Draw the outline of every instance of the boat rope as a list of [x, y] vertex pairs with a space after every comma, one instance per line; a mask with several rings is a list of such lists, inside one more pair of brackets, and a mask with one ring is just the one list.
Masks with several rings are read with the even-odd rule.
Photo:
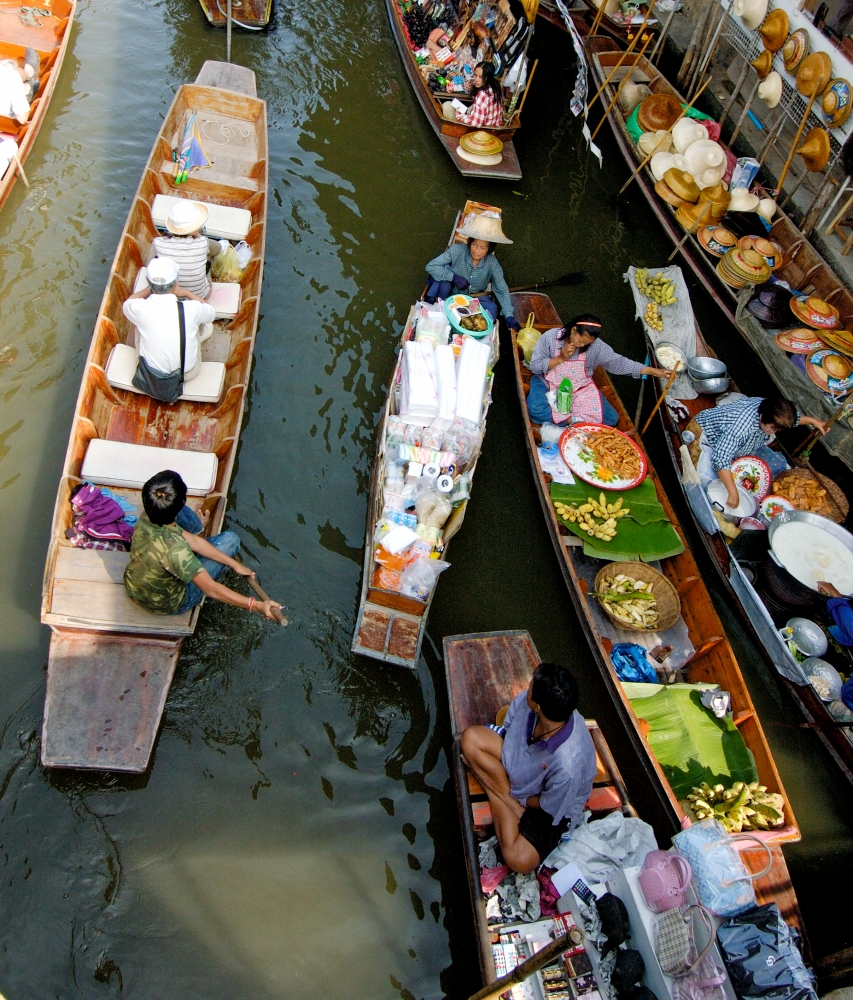
[[[201, 126], [201, 130], [205, 138], [213, 144], [219, 146], [227, 145], [230, 137], [236, 136], [245, 139], [249, 137], [251, 129], [245, 122], [235, 121], [228, 122], [220, 120], [210, 119], [204, 121]], [[218, 126], [218, 135], [222, 137], [224, 141], [219, 141], [207, 132], [209, 126]]]
[[[232, 12], [231, 18], [231, 22], [241, 28], [252, 31], [259, 31], [264, 30], [264, 26], [250, 26], [241, 22], [234, 17]], [[227, 19], [228, 16], [225, 10], [223, 10], [221, 0], [217, 0], [217, 4], [220, 14]]]

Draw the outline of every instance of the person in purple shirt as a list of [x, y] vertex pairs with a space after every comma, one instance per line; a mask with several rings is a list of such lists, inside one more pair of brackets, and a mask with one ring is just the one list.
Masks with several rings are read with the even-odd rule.
[[579, 696], [576, 682], [565, 666], [542, 662], [535, 670], [528, 689], [512, 700], [502, 726], [469, 726], [460, 738], [463, 761], [487, 792], [500, 849], [506, 864], [516, 872], [532, 872], [552, 851], [565, 832], [579, 825], [585, 804], [591, 792], [597, 768], [595, 748], [583, 717], [577, 711]]

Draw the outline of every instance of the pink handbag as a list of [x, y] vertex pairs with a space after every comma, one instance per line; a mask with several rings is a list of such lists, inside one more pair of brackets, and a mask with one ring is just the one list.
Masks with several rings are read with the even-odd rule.
[[692, 879], [692, 870], [686, 858], [678, 853], [652, 849], [646, 856], [638, 880], [648, 907], [654, 912], [661, 913], [682, 906], [685, 900], [685, 893]]

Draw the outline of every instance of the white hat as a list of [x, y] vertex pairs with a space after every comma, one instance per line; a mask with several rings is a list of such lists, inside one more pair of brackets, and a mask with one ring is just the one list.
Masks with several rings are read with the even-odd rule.
[[458, 233], [464, 237], [482, 240], [493, 243], [506, 244], [512, 244], [513, 241], [507, 238], [502, 231], [501, 220], [495, 216], [484, 213], [477, 216], [465, 225], [459, 228]]
[[734, 12], [741, 20], [747, 30], [755, 30], [762, 22], [767, 14], [767, 10], [769, 5], [768, 0], [735, 0], [734, 5]]
[[154, 257], [147, 266], [147, 276], [149, 285], [153, 293], [162, 293], [170, 291], [177, 281], [178, 273], [178, 266], [169, 258]]
[[730, 193], [731, 199], [728, 208], [729, 212], [735, 211], [752, 212], [756, 210], [759, 204], [759, 198], [755, 195], [751, 194], [747, 188], [733, 188]]
[[179, 236], [188, 235], [200, 230], [207, 221], [209, 210], [206, 205], [180, 198], [172, 208], [167, 219], [166, 226], [169, 232]]
[[781, 75], [776, 71], [772, 71], [767, 76], [759, 85], [758, 90], [758, 95], [765, 103], [769, 109], [775, 108], [779, 103], [781, 99], [783, 90], [783, 83]]

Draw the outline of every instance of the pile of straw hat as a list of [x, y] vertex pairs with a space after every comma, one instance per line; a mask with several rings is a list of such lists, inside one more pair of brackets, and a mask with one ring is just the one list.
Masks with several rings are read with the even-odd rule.
[[717, 185], [704, 188], [700, 190], [698, 201], [699, 204], [710, 204], [711, 208], [711, 217], [715, 222], [720, 220], [727, 211], [730, 203], [731, 197], [729, 193], [720, 181]]
[[747, 284], [762, 284], [768, 281], [771, 273], [770, 268], [764, 258], [757, 251], [738, 247], [734, 247], [721, 258], [716, 269], [719, 276], [725, 283], [734, 288], [738, 289], [743, 287]]
[[664, 131], [669, 131], [681, 115], [683, 109], [680, 101], [672, 95], [666, 94], [653, 94], [643, 100], [639, 107], [638, 118], [638, 124], [645, 132]]
[[788, 14], [780, 7], [770, 12], [759, 29], [765, 49], [771, 52], [775, 52], [782, 48], [788, 36], [789, 28], [789, 21]]
[[798, 320], [811, 328], [819, 330], [833, 330], [838, 327], [840, 320], [839, 311], [829, 303], [816, 297], [809, 297], [803, 298], [793, 297], [790, 301], [790, 308]]
[[685, 202], [695, 204], [699, 198], [700, 190], [693, 177], [686, 171], [671, 167], [664, 175], [663, 180], [671, 191]]
[[782, 53], [785, 71], [794, 76], [804, 58], [810, 53], [810, 38], [805, 28], [799, 28], [790, 34], [782, 49]]
[[495, 136], [482, 130], [463, 135], [459, 140], [458, 153], [460, 157], [471, 162], [483, 165], [495, 165], [501, 162], [502, 156], [503, 143]]
[[730, 202], [728, 208], [728, 212], [754, 212], [758, 208], [760, 200], [756, 195], [752, 194], [745, 188], [733, 188], [730, 192]]
[[723, 257], [726, 252], [736, 245], [736, 236], [724, 227], [707, 225], [700, 228], [697, 235], [700, 244], [709, 253], [717, 257]]
[[768, 0], [734, 0], [734, 12], [741, 20], [745, 28], [751, 31], [759, 27], [766, 15], [769, 3]]

